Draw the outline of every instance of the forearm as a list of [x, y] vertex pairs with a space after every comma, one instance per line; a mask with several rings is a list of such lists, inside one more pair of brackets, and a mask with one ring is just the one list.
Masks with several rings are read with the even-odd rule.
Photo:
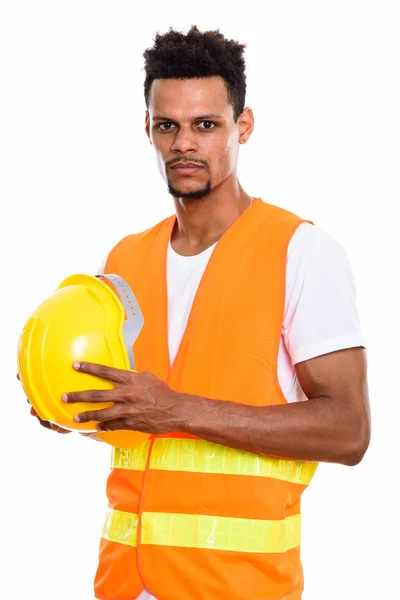
[[202, 397], [182, 394], [182, 431], [212, 442], [261, 455], [270, 455], [297, 460], [340, 463], [350, 465], [359, 463], [368, 444], [362, 431], [362, 419], [346, 408], [338, 405], [329, 397], [319, 397], [303, 402], [281, 405], [256, 407], [230, 402], [213, 400]]

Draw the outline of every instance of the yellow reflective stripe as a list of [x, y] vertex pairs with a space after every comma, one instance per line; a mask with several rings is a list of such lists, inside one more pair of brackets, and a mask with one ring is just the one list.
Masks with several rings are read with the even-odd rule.
[[110, 541], [132, 546], [137, 546], [137, 540], [138, 515], [131, 513], [108, 508], [105, 518], [103, 528], [102, 537]]
[[[269, 457], [263, 457], [250, 453], [230, 448], [201, 440], [174, 438], [157, 438], [154, 442], [149, 465], [150, 469], [168, 471], [180, 471], [202, 473], [257, 476], [277, 479], [295, 484], [308, 485], [311, 481], [318, 464], [314, 462], [305, 462]], [[146, 466], [147, 455], [150, 445], [149, 441], [136, 448], [128, 449], [114, 448], [112, 467], [136, 470], [144, 470]]]
[[[301, 518], [300, 514], [288, 517], [283, 520], [258, 520], [239, 518], [186, 514], [144, 512], [142, 516], [142, 523], [141, 544], [175, 547], [184, 547], [254, 553], [283, 553], [300, 545], [301, 529]], [[102, 538], [136, 547], [138, 515], [110, 509], [107, 513]]]
[[300, 515], [288, 517], [284, 520], [260, 520], [202, 515], [159, 513], [143, 513], [142, 520], [142, 536], [141, 540], [143, 544], [210, 549], [254, 553], [282, 553], [300, 545], [301, 521]]
[[309, 485], [317, 467], [317, 463], [311, 463], [261, 456], [208, 442], [201, 440], [187, 439], [157, 438], [152, 451], [150, 462], [150, 469], [173, 471], [185, 471], [203, 473], [258, 476], [278, 479], [294, 483]]
[[111, 464], [113, 468], [127, 469], [134, 470], [144, 471], [146, 466], [148, 452], [150, 447], [150, 441], [147, 441], [135, 448], [117, 448], [113, 447], [112, 450]]

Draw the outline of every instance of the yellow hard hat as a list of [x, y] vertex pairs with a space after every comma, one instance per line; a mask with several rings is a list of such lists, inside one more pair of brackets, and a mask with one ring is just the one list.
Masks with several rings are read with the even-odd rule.
[[[143, 326], [144, 320], [135, 296], [126, 282], [117, 275], [94, 276], [80, 274], [69, 277], [63, 281], [57, 290], [36, 309], [23, 328], [18, 345], [18, 372], [25, 394], [40, 418], [71, 430], [96, 431], [94, 422], [80, 424], [73, 421], [73, 415], [95, 409], [91, 403], [64, 404], [61, 400], [62, 394], [95, 389], [107, 390], [116, 387], [111, 381], [75, 371], [71, 365], [76, 361], [86, 361], [126, 370], [135, 370], [133, 345]], [[125, 430], [97, 433], [99, 437], [114, 446], [126, 448], [137, 446], [149, 438], [149, 434]], [[95, 410], [110, 407], [113, 403], [96, 403]]]

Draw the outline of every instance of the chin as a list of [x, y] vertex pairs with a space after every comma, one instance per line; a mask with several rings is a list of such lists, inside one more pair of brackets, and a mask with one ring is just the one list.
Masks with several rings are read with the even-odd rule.
[[210, 194], [211, 190], [211, 183], [209, 180], [206, 185], [200, 188], [185, 191], [175, 187], [168, 181], [168, 190], [171, 195], [175, 198], [192, 199], [200, 199], [206, 197]]

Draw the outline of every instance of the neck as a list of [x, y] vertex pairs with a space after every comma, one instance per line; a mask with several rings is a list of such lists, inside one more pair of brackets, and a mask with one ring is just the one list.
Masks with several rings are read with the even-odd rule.
[[171, 243], [174, 249], [180, 253], [189, 252], [198, 253], [216, 242], [249, 205], [252, 199], [243, 189], [238, 181], [237, 189], [228, 193], [218, 189], [212, 192], [206, 198], [195, 199], [174, 198], [177, 219], [171, 237]]

